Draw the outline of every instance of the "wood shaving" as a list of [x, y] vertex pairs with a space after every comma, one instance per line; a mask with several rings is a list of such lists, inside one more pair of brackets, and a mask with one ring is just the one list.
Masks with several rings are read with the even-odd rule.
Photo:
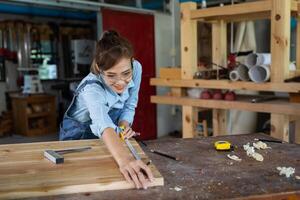
[[254, 147], [250, 146], [250, 143], [245, 144], [247, 145], [243, 145], [243, 147], [246, 152], [248, 157], [251, 157], [258, 161], [262, 162], [264, 159], [262, 155], [256, 152], [255, 153]]
[[277, 167], [277, 170], [279, 170], [279, 175], [284, 175], [288, 178], [292, 176], [295, 172], [295, 168], [289, 167]]
[[257, 141], [259, 142], [253, 143], [253, 145], [254, 147], [259, 150], [262, 149], [266, 149], [271, 148], [267, 146], [267, 144], [261, 141]]
[[182, 190], [183, 189], [179, 186], [175, 186], [174, 188], [169, 188], [169, 190], [173, 190], [177, 191], [177, 192]]
[[236, 155], [232, 155], [228, 154], [227, 157], [233, 160], [237, 161], [241, 161], [243, 159], [241, 159], [237, 156]]

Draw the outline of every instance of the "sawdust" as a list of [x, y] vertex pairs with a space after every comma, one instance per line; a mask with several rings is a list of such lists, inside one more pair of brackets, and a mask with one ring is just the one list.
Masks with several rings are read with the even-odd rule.
[[243, 145], [243, 147], [246, 152], [248, 157], [251, 157], [258, 161], [262, 162], [264, 159], [262, 155], [256, 152], [255, 153], [254, 147], [250, 146], [250, 143], [245, 144], [247, 145]]
[[288, 178], [292, 176], [295, 172], [295, 168], [289, 167], [277, 167], [278, 172], [279, 170], [279, 175], [284, 175]]
[[174, 188], [169, 188], [170, 190], [174, 190], [178, 192], [182, 190], [183, 189], [179, 186], [175, 186]]
[[233, 160], [241, 162], [239, 161], [243, 160], [241, 159], [237, 156], [236, 155], [232, 155], [228, 154], [227, 157]]
[[269, 149], [272, 147], [267, 146], [267, 144], [261, 141], [257, 141], [259, 142], [253, 143], [253, 145], [254, 147], [259, 150], [262, 149]]

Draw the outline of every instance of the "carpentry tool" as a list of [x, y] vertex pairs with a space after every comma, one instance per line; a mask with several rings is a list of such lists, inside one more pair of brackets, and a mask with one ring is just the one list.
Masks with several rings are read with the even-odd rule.
[[252, 103], [258, 103], [271, 100], [277, 99], [277, 97], [273, 96], [267, 96], [263, 97], [259, 97], [253, 98], [251, 100]]
[[124, 138], [124, 134], [123, 132], [125, 129], [125, 127], [123, 126], [118, 127], [121, 129], [120, 135], [121, 139], [125, 142], [131, 152], [135, 158], [137, 160], [141, 160], [141, 158], [135, 149], [132, 145], [129, 140]]
[[221, 151], [231, 150], [232, 148], [232, 146], [230, 142], [226, 141], [216, 141], [214, 144], [216, 150]]
[[64, 162], [64, 157], [61, 155], [63, 154], [79, 152], [85, 151], [91, 149], [91, 147], [81, 147], [77, 148], [73, 148], [58, 150], [45, 150], [44, 153], [44, 157], [45, 157], [52, 162], [56, 164], [59, 164]]
[[152, 150], [149, 151], [155, 154], [169, 158], [175, 160], [179, 160], [179, 158], [169, 155], [165, 153], [164, 153], [154, 150], [150, 149]]

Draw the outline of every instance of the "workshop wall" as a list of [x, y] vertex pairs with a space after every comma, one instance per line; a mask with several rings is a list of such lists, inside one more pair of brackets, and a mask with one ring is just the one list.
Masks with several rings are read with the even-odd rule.
[[[180, 33], [180, 20], [175, 20], [173, 27], [171, 24], [173, 19], [171, 15], [156, 13], [155, 16], [155, 27], [156, 65], [156, 77], [159, 77], [159, 68], [169, 66], [180, 66], [180, 54], [178, 53], [180, 50], [180, 35], [177, 33]], [[167, 135], [171, 132], [177, 130], [181, 130], [181, 107], [168, 105], [157, 104], [157, 138]], [[157, 87], [156, 91], [157, 95], [161, 95], [166, 94], [169, 90], [169, 88]], [[175, 11], [176, 19], [179, 15], [179, 8]], [[173, 31], [174, 28], [177, 31]]]

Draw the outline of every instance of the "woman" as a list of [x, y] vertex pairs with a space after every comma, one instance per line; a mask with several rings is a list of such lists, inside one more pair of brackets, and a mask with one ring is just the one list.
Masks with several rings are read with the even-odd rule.
[[120, 126], [125, 127], [124, 133], [125, 138], [129, 138], [137, 134], [130, 128], [132, 124], [138, 99], [138, 94], [141, 81], [142, 68], [140, 63], [133, 59], [133, 49], [129, 42], [114, 31], [105, 31], [97, 44], [95, 56], [90, 72], [81, 82], [76, 90], [72, 101], [65, 114], [60, 130], [60, 140], [68, 140], [85, 139], [102, 138], [104, 142], [119, 166], [121, 172], [127, 181], [134, 184], [138, 188], [142, 188], [146, 189], [153, 179], [152, 171], [140, 160], [135, 160], [128, 150], [123, 145], [119, 137], [120, 130]]

